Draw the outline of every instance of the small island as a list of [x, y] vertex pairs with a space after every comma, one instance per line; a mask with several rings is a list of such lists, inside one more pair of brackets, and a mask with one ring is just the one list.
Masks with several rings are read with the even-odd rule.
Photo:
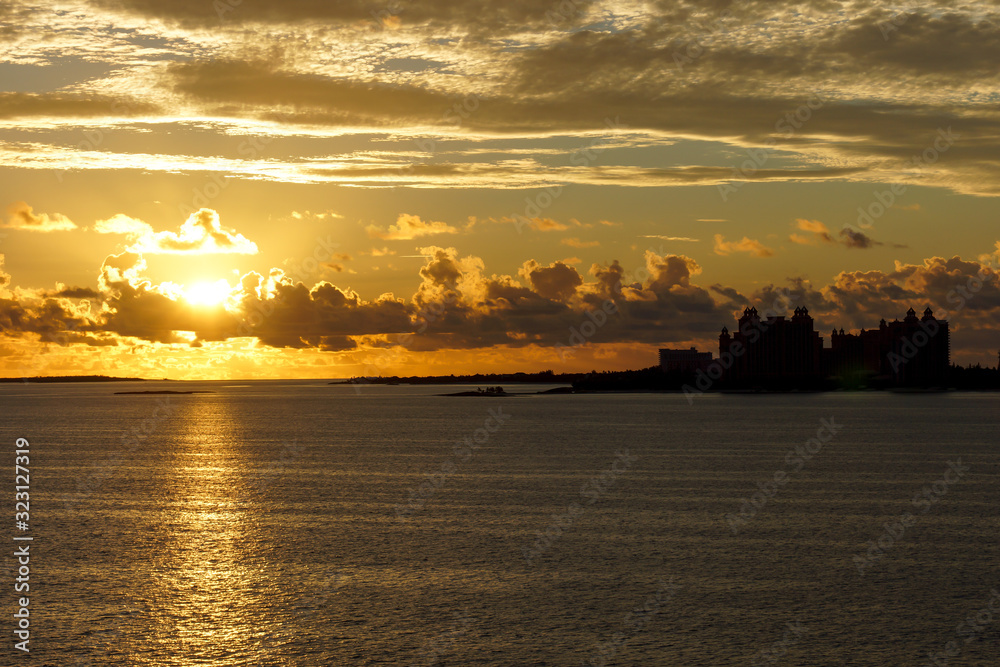
[[516, 394], [507, 393], [501, 386], [490, 386], [485, 389], [479, 388], [475, 391], [468, 391], [445, 394], [441, 394], [441, 396], [464, 397], [506, 397], [518, 395]]
[[167, 394], [172, 395], [178, 395], [201, 394], [215, 393], [214, 391], [208, 390], [189, 390], [185, 391], [173, 390], [148, 390], [146, 391], [130, 391], [114, 392], [115, 395], [163, 395]]

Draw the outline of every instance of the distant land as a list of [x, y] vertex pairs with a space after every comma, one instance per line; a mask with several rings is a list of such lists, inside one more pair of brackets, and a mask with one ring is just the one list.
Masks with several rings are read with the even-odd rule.
[[165, 390], [151, 390], [147, 391], [129, 391], [115, 392], [115, 395], [179, 395], [200, 394], [215, 393], [214, 391], [208, 390], [193, 390], [187, 391]]
[[981, 366], [963, 367], [949, 366], [944, 382], [936, 387], [898, 387], [885, 378], [848, 376], [840, 378], [811, 379], [733, 386], [720, 381], [705, 385], [704, 373], [675, 371], [670, 373], [657, 366], [636, 370], [557, 374], [552, 371], [532, 373], [455, 375], [441, 376], [398, 376], [358, 377], [330, 382], [331, 385], [402, 385], [473, 384], [491, 386], [515, 383], [565, 384], [571, 386], [543, 393], [632, 392], [679, 392], [695, 390], [699, 392], [726, 391], [886, 391], [928, 390], [1000, 391], [1000, 370]]
[[550, 370], [533, 373], [481, 374], [434, 376], [397, 376], [357, 377], [329, 382], [330, 385], [351, 384], [472, 384], [497, 385], [504, 383], [533, 383], [556, 384], [571, 384], [586, 377], [588, 373], [565, 373], [557, 374]]
[[114, 377], [99, 375], [89, 375], [87, 376], [56, 376], [13, 378], [0, 378], [0, 383], [80, 383], [103, 382], [136, 382], [147, 381], [143, 378], [125, 377]]

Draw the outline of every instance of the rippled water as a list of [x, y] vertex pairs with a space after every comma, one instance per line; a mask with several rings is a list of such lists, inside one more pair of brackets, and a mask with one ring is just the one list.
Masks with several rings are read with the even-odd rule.
[[[960, 652], [941, 664], [996, 665], [1000, 660], [1000, 602], [971, 626], [958, 624], [985, 609], [1000, 581], [999, 395], [705, 395], [692, 404], [677, 394], [440, 398], [436, 387], [330, 386], [315, 381], [125, 385], [0, 385], [3, 433], [10, 450], [3, 497], [12, 498], [13, 440], [26, 436], [32, 450], [32, 665], [611, 665], [920, 665], [954, 641]], [[734, 531], [727, 518], [780, 470], [784, 484]], [[802, 446], [830, 419], [842, 428], [806, 462], [787, 452]], [[206, 388], [216, 393], [169, 397], [113, 395], [114, 390]], [[855, 558], [881, 537], [884, 549], [860, 571]], [[895, 524], [906, 511], [915, 517], [900, 535]], [[912, 502], [926, 485], [934, 502]], [[5, 555], [2, 569], [10, 587], [12, 559]], [[960, 457], [965, 473], [946, 473]]]

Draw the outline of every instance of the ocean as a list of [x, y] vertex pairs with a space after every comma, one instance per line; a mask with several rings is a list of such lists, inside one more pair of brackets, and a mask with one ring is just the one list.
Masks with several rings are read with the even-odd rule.
[[[760, 395], [602, 394], [460, 398], [437, 395], [468, 387], [327, 385], [323, 380], [0, 385], [0, 405], [8, 471], [1, 479], [11, 521], [2, 567], [6, 606], [4, 665], [325, 665], [995, 665], [1000, 663], [1000, 395], [855, 393]], [[16, 549], [30, 543], [30, 656], [14, 648]], [[30, 441], [30, 528], [14, 527], [15, 439]], [[191, 395], [115, 395], [114, 391], [205, 390]], [[507, 391], [535, 392], [543, 386], [506, 386]]]

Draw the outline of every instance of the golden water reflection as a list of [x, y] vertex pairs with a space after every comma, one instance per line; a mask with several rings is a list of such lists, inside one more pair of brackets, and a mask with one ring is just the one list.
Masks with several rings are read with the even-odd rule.
[[244, 491], [254, 470], [230, 406], [224, 398], [205, 397], [181, 418], [186, 430], [175, 441], [162, 487], [165, 497], [159, 529], [163, 531], [162, 552], [151, 555], [148, 588], [149, 625], [143, 631], [144, 650], [128, 657], [130, 665], [162, 665], [166, 655], [177, 664], [285, 664], [273, 650], [281, 640], [281, 622], [271, 610], [282, 594], [273, 572], [268, 572], [266, 533]]

